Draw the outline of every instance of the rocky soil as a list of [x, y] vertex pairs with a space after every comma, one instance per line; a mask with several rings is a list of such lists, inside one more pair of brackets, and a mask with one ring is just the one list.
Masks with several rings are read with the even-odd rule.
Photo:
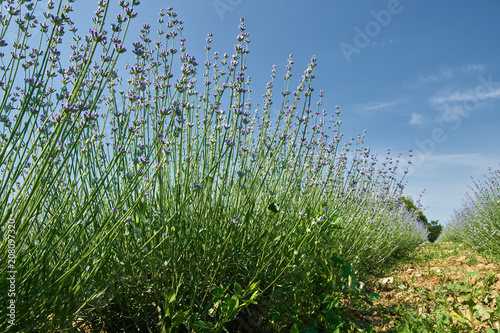
[[371, 313], [363, 317], [364, 325], [372, 324], [377, 332], [388, 332], [395, 329], [401, 319], [412, 325], [419, 325], [418, 320], [424, 325], [437, 324], [440, 320], [446, 328], [456, 325], [465, 331], [484, 332], [498, 332], [500, 326], [499, 322], [500, 312], [499, 308], [500, 298], [500, 265], [497, 259], [482, 256], [472, 250], [458, 244], [446, 243], [430, 243], [422, 246], [412, 253], [408, 261], [399, 264], [391, 271], [383, 276], [372, 277], [366, 284], [365, 291], [377, 293], [380, 297], [374, 304]]

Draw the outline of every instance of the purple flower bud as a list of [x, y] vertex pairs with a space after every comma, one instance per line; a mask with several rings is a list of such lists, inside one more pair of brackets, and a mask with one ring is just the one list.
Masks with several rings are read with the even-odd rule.
[[125, 14], [131, 18], [135, 18], [133, 17], [137, 16], [137, 12], [134, 12], [132, 8], [128, 7], [129, 8], [125, 8]]
[[126, 48], [121, 44], [114, 43], [114, 47], [117, 53], [121, 54], [122, 53], [126, 52]]

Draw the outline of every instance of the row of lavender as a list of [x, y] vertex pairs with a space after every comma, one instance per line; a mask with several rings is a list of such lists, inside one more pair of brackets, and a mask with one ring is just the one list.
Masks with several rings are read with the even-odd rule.
[[[426, 240], [427, 231], [400, 201], [404, 186], [398, 176], [399, 158], [383, 157], [382, 162], [364, 146], [364, 134], [346, 141], [340, 131], [340, 106], [331, 111], [322, 108], [322, 90], [316, 96], [312, 85], [317, 60], [314, 56], [293, 90], [292, 85], [293, 57], [289, 57], [282, 80], [278, 79], [275, 65], [261, 104], [253, 104], [246, 62], [250, 40], [242, 18], [233, 54], [211, 52], [212, 35], [207, 35], [206, 58], [202, 66], [187, 51], [181, 22], [173, 10], [161, 11], [156, 27], [144, 23], [139, 41], [128, 45], [124, 40], [139, 1], [119, 1], [121, 12], [108, 27], [110, 3], [100, 0], [93, 21], [93, 28], [83, 37], [71, 19], [73, 0], [66, 3], [50, 1], [42, 13], [39, 1], [8, 1], [2, 7], [0, 84], [1, 88], [0, 145], [2, 230], [15, 224], [15, 268], [19, 285], [16, 295], [16, 329], [48, 331], [80, 325], [92, 325], [109, 330], [146, 329], [161, 330], [185, 328], [218, 331], [250, 305], [267, 300], [302, 303], [297, 299], [307, 286], [326, 278], [325, 289], [355, 288], [346, 261], [361, 269], [370, 269], [399, 250], [411, 249]], [[8, 240], [2, 239], [1, 291], [7, 289]], [[125, 66], [130, 78], [122, 79], [116, 65], [119, 56], [128, 56], [132, 64]], [[8, 296], [1, 294], [0, 325], [6, 325]], [[285, 87], [277, 93], [274, 86], [278, 81]], [[14, 41], [6, 41], [6, 35], [15, 36]], [[277, 94], [281, 99], [276, 105], [273, 99]], [[67, 60], [61, 57], [70, 49]]]
[[460, 209], [455, 210], [450, 220], [447, 224], [439, 240], [446, 241], [460, 242], [466, 244], [479, 250], [487, 250], [500, 255], [499, 245], [500, 243], [500, 170], [494, 170], [490, 169], [489, 174], [484, 176], [484, 179], [478, 180], [474, 180], [469, 192], [467, 194]]

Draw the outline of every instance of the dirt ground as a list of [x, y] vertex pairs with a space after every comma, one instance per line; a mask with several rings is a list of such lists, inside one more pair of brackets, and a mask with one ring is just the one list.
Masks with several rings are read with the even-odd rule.
[[496, 261], [492, 261], [458, 244], [446, 243], [429, 243], [420, 247], [410, 255], [410, 259], [406, 264], [398, 265], [394, 270], [382, 277], [374, 277], [366, 282], [368, 292], [374, 292], [382, 296], [373, 305], [377, 310], [364, 318], [367, 324], [372, 324], [377, 332], [388, 332], [393, 328], [395, 319], [409, 313], [422, 318], [438, 318], [443, 311], [450, 315], [454, 323], [475, 332], [484, 332], [488, 327], [497, 333], [500, 327], [497, 317], [500, 299], [494, 295], [500, 295], [500, 264]]

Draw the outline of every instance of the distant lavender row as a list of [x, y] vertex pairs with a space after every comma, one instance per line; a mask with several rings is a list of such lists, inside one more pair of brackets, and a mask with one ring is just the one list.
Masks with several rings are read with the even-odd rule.
[[484, 176], [484, 179], [478, 180], [474, 180], [469, 192], [467, 194], [460, 209], [455, 210], [450, 220], [444, 229], [439, 241], [451, 241], [462, 242], [480, 250], [490, 250], [500, 255], [500, 170], [494, 170], [490, 169], [489, 174]]

